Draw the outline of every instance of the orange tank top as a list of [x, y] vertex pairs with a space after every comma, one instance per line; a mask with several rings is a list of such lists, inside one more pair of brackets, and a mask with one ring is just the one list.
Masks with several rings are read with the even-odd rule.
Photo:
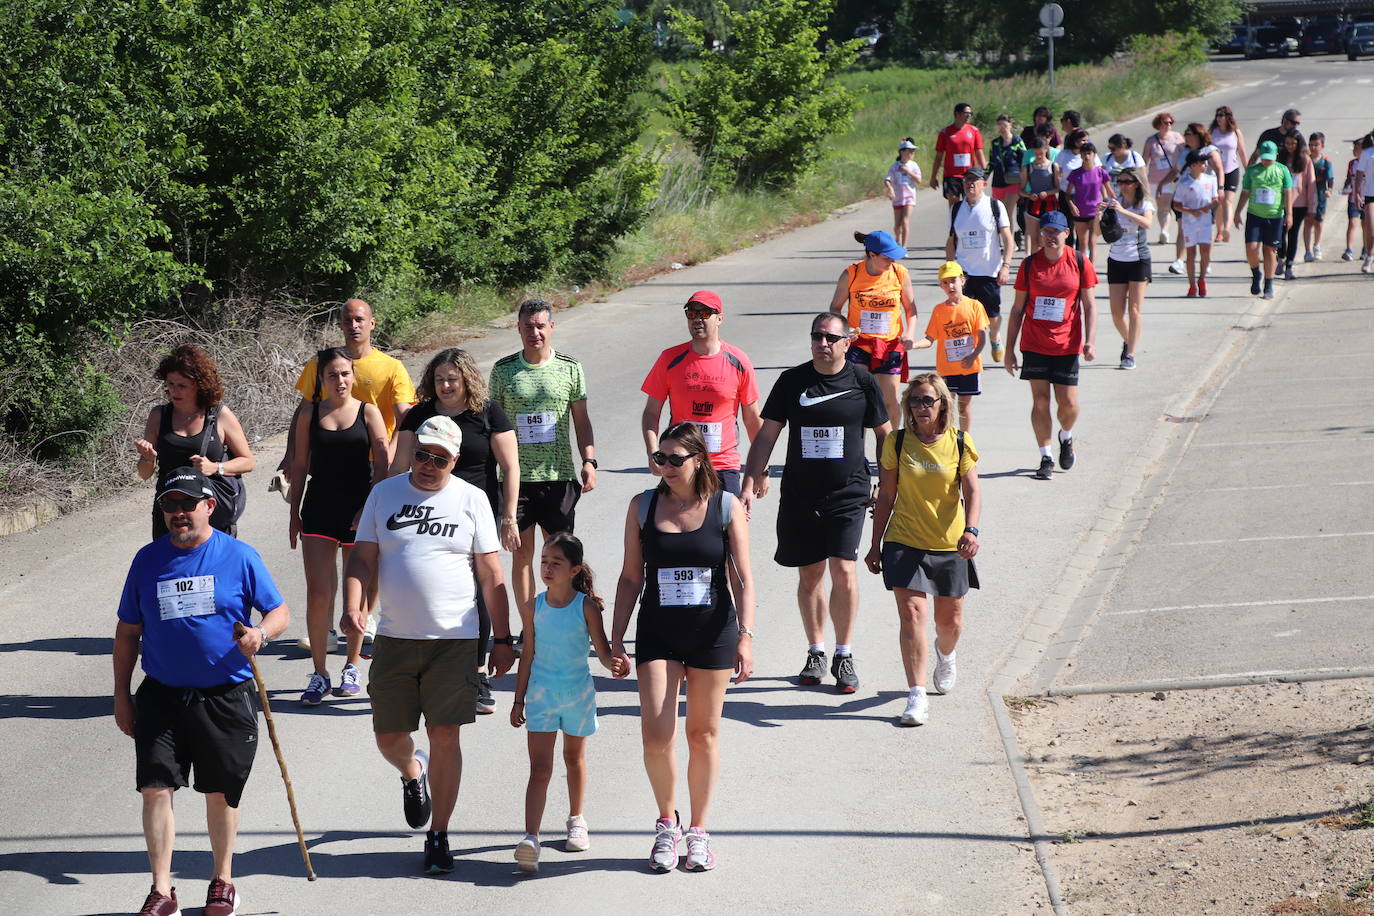
[[901, 292], [908, 275], [906, 267], [895, 263], [880, 275], [873, 276], [866, 270], [864, 260], [850, 265], [847, 269], [849, 276], [849, 303], [848, 320], [852, 329], [865, 339], [895, 340], [901, 336], [904, 315], [901, 299]]

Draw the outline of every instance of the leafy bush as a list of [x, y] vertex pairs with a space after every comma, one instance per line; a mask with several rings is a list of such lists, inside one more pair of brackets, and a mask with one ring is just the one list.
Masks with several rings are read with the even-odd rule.
[[719, 1], [720, 15], [728, 21], [732, 42], [726, 54], [707, 49], [702, 21], [675, 9], [670, 17], [673, 28], [699, 47], [697, 70], [680, 69], [661, 92], [667, 114], [678, 133], [690, 142], [704, 162], [709, 183], [719, 189], [762, 185], [785, 188], [809, 172], [820, 159], [822, 139], [849, 129], [856, 99], [833, 76], [856, 60], [860, 40], [836, 43], [821, 51], [817, 47], [829, 10], [820, 0], [760, 0], [754, 8], [737, 13]]

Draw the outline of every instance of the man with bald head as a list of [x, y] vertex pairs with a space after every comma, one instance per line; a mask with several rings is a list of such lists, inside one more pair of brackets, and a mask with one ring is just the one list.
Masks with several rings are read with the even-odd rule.
[[[383, 417], [389, 440], [394, 441], [394, 433], [407, 411], [418, 399], [406, 367], [398, 360], [374, 348], [370, 339], [377, 324], [371, 306], [361, 298], [352, 298], [339, 305], [337, 321], [344, 337], [344, 347], [353, 361], [354, 379], [352, 395], [359, 400], [377, 406]], [[310, 411], [321, 397], [315, 360], [313, 356], [305, 365], [295, 386], [302, 398], [296, 410], [296, 417], [303, 411]], [[295, 430], [297, 425], [294, 417], [289, 429], [286, 453], [278, 470], [285, 475], [291, 485], [301, 485], [305, 481], [290, 481], [289, 477], [295, 446]], [[391, 445], [386, 456], [375, 456], [388, 467], [393, 458]], [[302, 638], [299, 642], [300, 647], [309, 650], [309, 640]]]

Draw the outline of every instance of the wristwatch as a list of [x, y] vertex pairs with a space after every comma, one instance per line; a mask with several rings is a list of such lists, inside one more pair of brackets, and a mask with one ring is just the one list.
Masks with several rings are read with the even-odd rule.
[[599, 469], [599, 464], [595, 458], [583, 458], [582, 461], [583, 464], [589, 464], [595, 469]]
[[519, 638], [513, 635], [503, 637], [497, 637], [493, 638], [493, 644], [498, 645], [514, 646], [518, 643]]
[[748, 627], [739, 624], [738, 629], [739, 634], [742, 636], [754, 637], [755, 635], [754, 631]]
[[968, 526], [964, 529], [965, 532], [973, 534], [976, 537], [980, 535], [980, 532], [978, 528], [973, 526]]

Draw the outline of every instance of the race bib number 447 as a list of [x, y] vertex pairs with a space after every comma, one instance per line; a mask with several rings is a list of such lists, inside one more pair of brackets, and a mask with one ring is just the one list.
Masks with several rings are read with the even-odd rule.
[[164, 621], [199, 616], [208, 616], [215, 613], [214, 593], [215, 579], [213, 575], [200, 576], [158, 581], [157, 592], [160, 619]]

